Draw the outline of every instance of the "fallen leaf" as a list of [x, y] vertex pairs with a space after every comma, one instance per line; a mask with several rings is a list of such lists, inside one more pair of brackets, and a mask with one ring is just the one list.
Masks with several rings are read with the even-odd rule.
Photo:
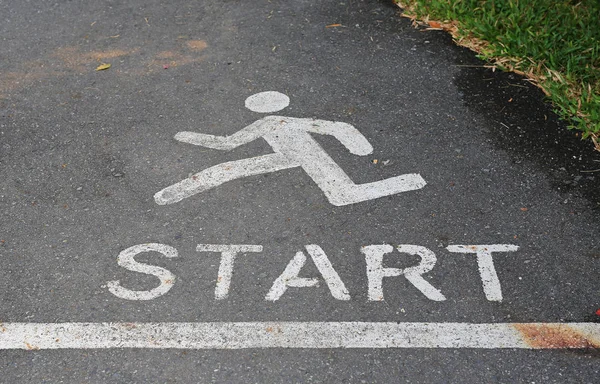
[[100, 65], [95, 69], [97, 71], [106, 70], [110, 68], [111, 66], [111, 64], [104, 63]]
[[524, 212], [528, 211], [528, 208], [524, 207], [520, 208], [520, 210]]
[[189, 48], [196, 51], [201, 51], [207, 48], [207, 44], [206, 41], [202, 40], [189, 40], [191, 41], [187, 41], [186, 44], [188, 47]]
[[435, 21], [429, 21], [428, 23], [431, 28], [442, 28], [441, 24], [439, 22]]
[[600, 316], [600, 309], [597, 309], [595, 313], [596, 315]]
[[331, 28], [340, 27], [343, 25], [341, 24], [329, 24], [331, 25], [327, 25], [326, 28]]
[[378, 159], [373, 159], [372, 162], [374, 164], [378, 164]]

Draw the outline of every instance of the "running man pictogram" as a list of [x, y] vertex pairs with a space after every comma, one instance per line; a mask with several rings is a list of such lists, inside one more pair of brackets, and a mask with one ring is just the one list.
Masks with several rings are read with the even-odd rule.
[[[275, 153], [215, 165], [160, 191], [154, 195], [156, 203], [162, 205], [174, 203], [232, 180], [249, 176], [263, 174], [301, 166], [323, 192], [332, 205], [341, 206], [423, 188], [426, 184], [425, 180], [417, 173], [400, 175], [383, 180], [362, 184], [355, 184], [337, 164], [310, 135], [314, 133], [334, 136], [338, 140], [354, 155], [365, 156], [373, 153], [373, 148], [364, 136], [353, 126], [345, 123], [304, 118], [296, 118], [280, 116], [267, 116], [229, 136], [217, 136], [193, 132], [180, 132], [175, 135], [176, 140], [194, 145], [221, 150], [230, 150], [262, 137], [273, 149]], [[258, 93], [247, 98], [245, 104], [247, 108], [255, 112], [268, 113], [280, 111], [289, 105], [289, 99], [285, 94], [270, 91]]]

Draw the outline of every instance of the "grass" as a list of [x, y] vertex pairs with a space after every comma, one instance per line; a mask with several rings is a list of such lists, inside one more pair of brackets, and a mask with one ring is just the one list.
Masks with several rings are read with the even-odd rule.
[[471, 48], [478, 53], [481, 58], [489, 61], [499, 68], [524, 75], [541, 88], [551, 101], [557, 114], [573, 128], [581, 131], [584, 138], [590, 138], [600, 152], [600, 0], [567, 1], [563, 0], [395, 0], [404, 10], [404, 16], [409, 17], [416, 23], [432, 29], [442, 29], [451, 33], [458, 44]]

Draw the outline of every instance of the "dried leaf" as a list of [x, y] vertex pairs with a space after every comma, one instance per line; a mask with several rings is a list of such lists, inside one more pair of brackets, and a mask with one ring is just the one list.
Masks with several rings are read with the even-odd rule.
[[429, 21], [428, 23], [431, 28], [442, 28], [441, 24], [439, 22], [435, 21]]
[[100, 65], [94, 70], [98, 71], [110, 69], [111, 65], [112, 64], [104, 63]]
[[331, 25], [327, 25], [326, 28], [331, 28], [340, 27], [343, 25], [341, 24], [329, 24]]
[[524, 212], [528, 211], [528, 208], [524, 207], [520, 208], [520, 210]]

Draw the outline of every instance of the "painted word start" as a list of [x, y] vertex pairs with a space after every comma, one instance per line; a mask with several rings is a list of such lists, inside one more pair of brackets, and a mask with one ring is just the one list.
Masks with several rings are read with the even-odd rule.
[[[368, 284], [368, 301], [384, 301], [383, 278], [402, 276], [429, 299], [435, 301], [445, 301], [446, 297], [422, 276], [434, 269], [437, 259], [433, 251], [423, 246], [403, 244], [396, 247], [397, 253], [391, 244], [361, 246], [360, 252], [365, 255]], [[280, 275], [274, 282], [265, 297], [267, 301], [278, 301], [289, 287], [311, 287], [318, 286], [322, 278], [335, 299], [346, 301], [351, 299], [349, 292], [322, 248], [314, 243], [304, 247], [321, 276], [309, 278], [298, 277], [307, 260], [306, 254], [302, 251], [297, 252]], [[178, 254], [177, 250], [170, 246], [158, 243], [138, 244], [123, 250], [118, 256], [117, 261], [118, 265], [130, 271], [154, 276], [160, 279], [160, 285], [150, 290], [136, 291], [125, 288], [117, 281], [111, 281], [106, 284], [110, 292], [120, 298], [130, 300], [151, 300], [166, 294], [176, 282], [176, 276], [167, 269], [157, 266], [141, 263], [135, 260], [136, 255], [147, 252], [157, 252], [168, 258], [176, 258]], [[494, 265], [493, 254], [500, 252], [513, 252], [518, 250], [519, 246], [508, 244], [494, 244], [490, 245], [450, 245], [446, 248], [450, 253], [475, 254], [486, 300], [502, 301], [501, 286]], [[230, 289], [235, 259], [238, 254], [263, 252], [263, 245], [232, 245], [198, 244], [196, 250], [200, 252], [216, 252], [221, 254], [220, 262], [215, 290], [215, 300], [221, 300], [227, 298]], [[401, 254], [415, 255], [421, 259], [417, 265], [405, 268], [389, 268], [383, 266], [384, 257], [388, 255], [397, 257]]]

